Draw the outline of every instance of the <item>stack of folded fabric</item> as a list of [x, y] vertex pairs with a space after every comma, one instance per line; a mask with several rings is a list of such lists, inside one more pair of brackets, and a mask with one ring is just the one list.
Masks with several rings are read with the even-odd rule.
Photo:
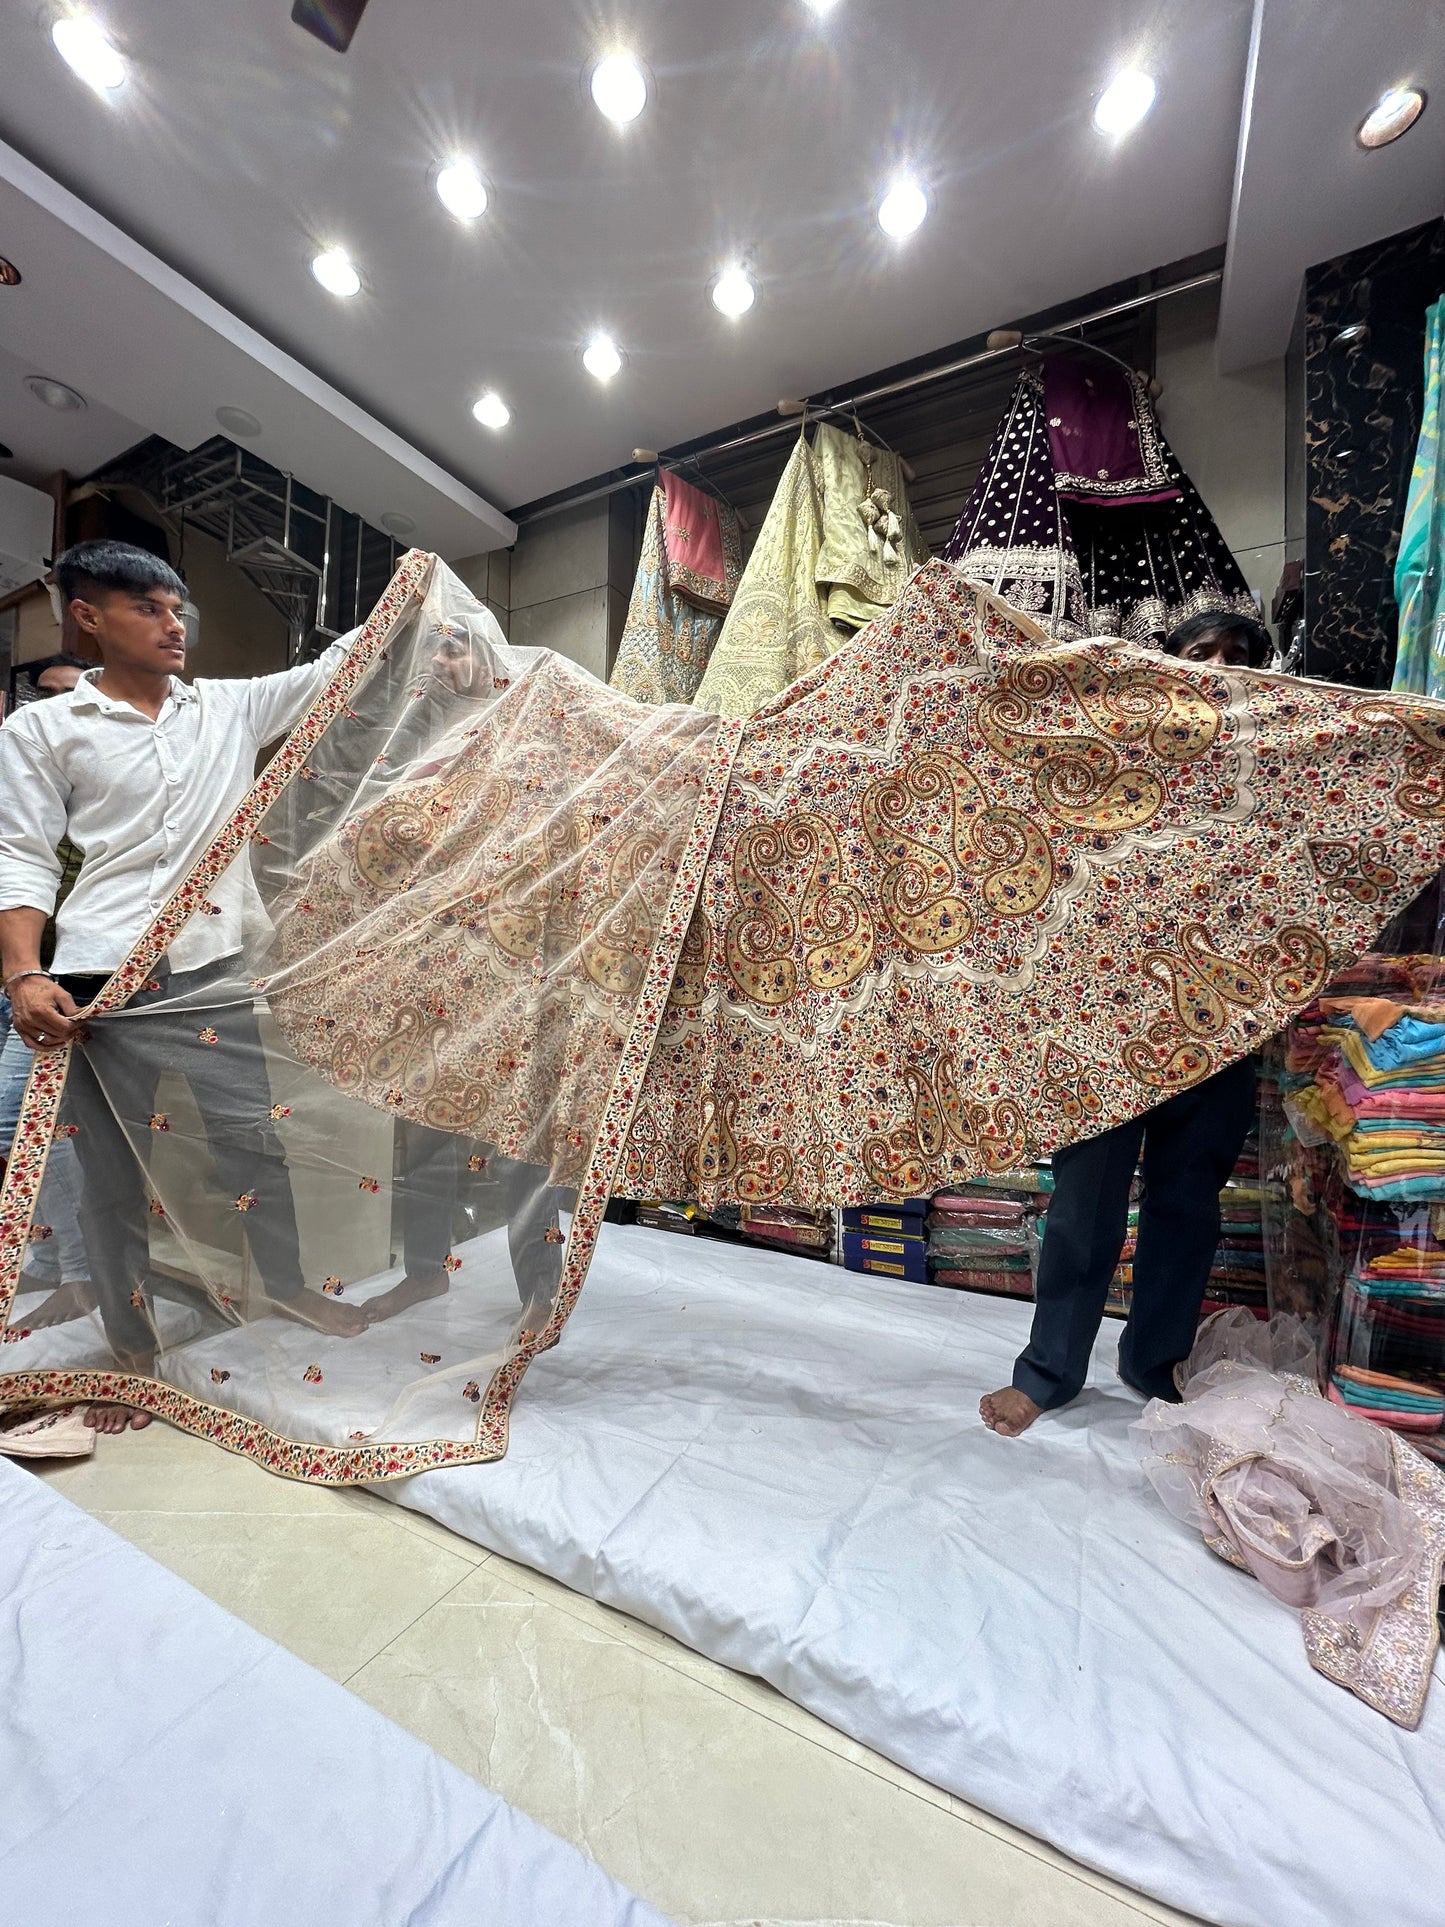
[[1106, 1299], [1105, 1312], [1108, 1317], [1127, 1318], [1132, 1302], [1133, 1271], [1136, 1252], [1139, 1217], [1138, 1186], [1136, 1178], [1128, 1214], [1126, 1237]]
[[842, 1214], [842, 1254], [844, 1266], [851, 1270], [928, 1282], [926, 1220], [930, 1200], [923, 1198], [845, 1209]]
[[1042, 1218], [1053, 1183], [1047, 1166], [1035, 1166], [968, 1183], [957, 1191], [936, 1196], [927, 1220], [929, 1272], [934, 1285], [1032, 1299]]
[[[1333, 1312], [1326, 1394], [1345, 1408], [1407, 1434], [1420, 1448], [1445, 1459], [1445, 1011], [1440, 960], [1432, 956], [1380, 955], [1361, 959], [1290, 1027], [1280, 1081], [1284, 1107], [1295, 1137], [1293, 1199], [1297, 1211], [1313, 1213], [1334, 1258], [1335, 1285], [1321, 1308]], [[1284, 1303], [1287, 1279], [1274, 1281], [1276, 1303]]]
[[815, 1259], [832, 1260], [836, 1238], [836, 1215], [830, 1210], [811, 1210], [781, 1205], [742, 1205], [739, 1228], [745, 1241]]
[[636, 1210], [636, 1222], [642, 1226], [685, 1235], [695, 1235], [699, 1227], [700, 1215], [698, 1208], [694, 1203], [656, 1200], [639, 1201]]
[[1269, 1314], [1264, 1229], [1265, 1193], [1260, 1182], [1258, 1131], [1252, 1132], [1221, 1195], [1221, 1232], [1206, 1291], [1203, 1315], [1232, 1306], [1244, 1306], [1263, 1318]]

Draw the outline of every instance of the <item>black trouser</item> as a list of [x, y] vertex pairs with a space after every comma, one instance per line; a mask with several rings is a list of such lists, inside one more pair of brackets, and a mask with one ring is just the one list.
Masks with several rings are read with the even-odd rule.
[[1172, 1368], [1192, 1350], [1201, 1304], [1220, 1235], [1219, 1193], [1234, 1166], [1256, 1114], [1256, 1059], [1248, 1057], [1131, 1121], [1054, 1154], [1055, 1189], [1049, 1206], [1036, 1286], [1036, 1307], [1029, 1344], [1014, 1365], [1013, 1385], [1045, 1408], [1063, 1405], [1081, 1390], [1127, 1230], [1130, 1188], [1142, 1147], [1142, 1180], [1131, 1309], [1119, 1347], [1120, 1374], [1147, 1396], [1176, 1399]]
[[[405, 1120], [399, 1122], [400, 1156], [403, 1191], [403, 1261], [408, 1277], [426, 1279], [441, 1270], [451, 1250], [453, 1222], [460, 1186], [460, 1139], [453, 1134]], [[546, 1235], [557, 1227], [559, 1210], [572, 1208], [572, 1194], [546, 1182], [545, 1167], [493, 1155], [491, 1173], [500, 1186], [507, 1219], [509, 1250], [519, 1298], [524, 1305], [551, 1306], [560, 1278], [564, 1246]]]
[[[294, 1300], [304, 1288], [290, 1175], [270, 1114], [272, 1101], [262, 1040], [251, 1000], [230, 1004], [199, 1002], [193, 1008], [131, 1017], [149, 1004], [195, 996], [231, 975], [231, 959], [190, 972], [157, 975], [157, 988], [138, 991], [120, 1015], [93, 1021], [88, 1042], [73, 1051], [66, 1091], [83, 1178], [81, 1229], [107, 1338], [118, 1355], [145, 1356], [156, 1347], [151, 1319], [131, 1295], [148, 1284], [148, 1200], [135, 1146], [146, 1142], [161, 1077], [182, 1075], [192, 1091], [223, 1191], [231, 1198], [253, 1192], [256, 1202], [241, 1221], [268, 1296]], [[106, 978], [67, 976], [60, 981], [82, 1007], [96, 997]], [[202, 1041], [202, 1032], [214, 1033], [215, 1042]]]
[[403, 1260], [408, 1277], [428, 1278], [441, 1271], [451, 1251], [453, 1223], [459, 1192], [459, 1139], [456, 1135], [406, 1120], [397, 1120], [403, 1200]]

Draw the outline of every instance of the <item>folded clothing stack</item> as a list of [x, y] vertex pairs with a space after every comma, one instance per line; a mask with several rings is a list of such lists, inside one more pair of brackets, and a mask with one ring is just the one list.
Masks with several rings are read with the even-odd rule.
[[1128, 1214], [1126, 1236], [1106, 1300], [1105, 1310], [1106, 1316], [1127, 1317], [1132, 1299], [1133, 1269], [1136, 1252], [1139, 1215], [1136, 1180]]
[[925, 1227], [929, 1201], [924, 1198], [845, 1209], [842, 1214], [842, 1249], [844, 1266], [851, 1270], [927, 1282], [927, 1242]]
[[974, 1181], [954, 1192], [938, 1194], [928, 1218], [928, 1270], [935, 1285], [1031, 1299], [1038, 1256], [1041, 1217], [1052, 1188], [1052, 1175], [1044, 1165]]
[[1429, 1227], [1429, 1214], [1417, 1211], [1399, 1214], [1394, 1242], [1385, 1247], [1362, 1242], [1343, 1287], [1332, 1347], [1329, 1396], [1350, 1409], [1409, 1434], [1428, 1451], [1432, 1434], [1445, 1458], [1445, 1251]]
[[832, 1210], [813, 1210], [783, 1205], [746, 1205], [741, 1206], [739, 1228], [745, 1241], [807, 1257], [831, 1262], [836, 1238], [836, 1216]]
[[1258, 1130], [1246, 1142], [1231, 1178], [1220, 1195], [1221, 1231], [1206, 1290], [1203, 1315], [1233, 1306], [1246, 1307], [1262, 1318], [1268, 1316], [1268, 1283], [1265, 1254], [1264, 1210], [1265, 1194], [1259, 1180]]
[[1320, 1295], [1320, 1310], [1331, 1315], [1326, 1395], [1350, 1411], [1407, 1434], [1421, 1449], [1445, 1461], [1445, 1010], [1441, 960], [1432, 956], [1378, 954], [1361, 959], [1297, 1019], [1287, 1035], [1282, 1086], [1284, 1109], [1295, 1138], [1292, 1195], [1297, 1211], [1314, 1215], [1336, 1287]]
[[636, 1221], [639, 1225], [685, 1235], [695, 1235], [699, 1227], [700, 1215], [698, 1207], [694, 1203], [656, 1200], [639, 1201], [636, 1207]]

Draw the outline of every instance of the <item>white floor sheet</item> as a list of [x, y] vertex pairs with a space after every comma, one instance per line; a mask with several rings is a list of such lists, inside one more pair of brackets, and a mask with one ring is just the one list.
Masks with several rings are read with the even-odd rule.
[[381, 1489], [476, 1541], [649, 1622], [715, 1659], [752, 1674], [902, 1765], [1145, 1892], [1228, 1927], [1441, 1927], [1445, 1902], [1445, 1666], [1418, 1732], [1406, 1734], [1309, 1670], [1297, 1619], [1172, 1519], [1144, 1483], [1126, 1429], [1141, 1408], [1113, 1373], [1116, 1326], [1105, 1326], [1087, 1393], [1017, 1442], [987, 1434], [975, 1414], [980, 1394], [1004, 1383], [1027, 1330], [1028, 1307], [869, 1277], [737, 1247], [609, 1226], [563, 1343], [533, 1366], [516, 1403], [507, 1459]]
[[0, 1458], [0, 1918], [16, 1927], [164, 1927], [540, 1927], [667, 1927], [661, 1916], [627, 1894], [589, 1860], [493, 1795], [346, 1691], [235, 1619], [20, 1468]]

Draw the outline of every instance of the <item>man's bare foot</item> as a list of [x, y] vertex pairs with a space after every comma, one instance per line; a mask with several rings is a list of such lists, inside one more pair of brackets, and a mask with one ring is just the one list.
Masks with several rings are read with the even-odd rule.
[[274, 1309], [328, 1335], [346, 1337], [357, 1336], [366, 1329], [368, 1322], [365, 1306], [340, 1303], [334, 1298], [306, 1289], [295, 1298], [269, 1300]]
[[1008, 1387], [982, 1398], [980, 1405], [980, 1414], [986, 1426], [1002, 1436], [1015, 1437], [1026, 1431], [1040, 1415], [1042, 1408], [1025, 1394], [1013, 1387]]
[[97, 1300], [93, 1285], [88, 1280], [65, 1282], [33, 1311], [26, 1314], [24, 1322], [30, 1329], [37, 1330], [55, 1326], [84, 1317], [96, 1307]]
[[368, 1324], [374, 1324], [392, 1318], [415, 1304], [446, 1295], [449, 1288], [448, 1273], [444, 1269], [419, 1276], [408, 1275], [397, 1285], [367, 1302], [364, 1308]]
[[101, 1434], [118, 1434], [128, 1429], [142, 1429], [152, 1422], [152, 1415], [140, 1409], [116, 1405], [92, 1405], [86, 1410], [85, 1424]]

